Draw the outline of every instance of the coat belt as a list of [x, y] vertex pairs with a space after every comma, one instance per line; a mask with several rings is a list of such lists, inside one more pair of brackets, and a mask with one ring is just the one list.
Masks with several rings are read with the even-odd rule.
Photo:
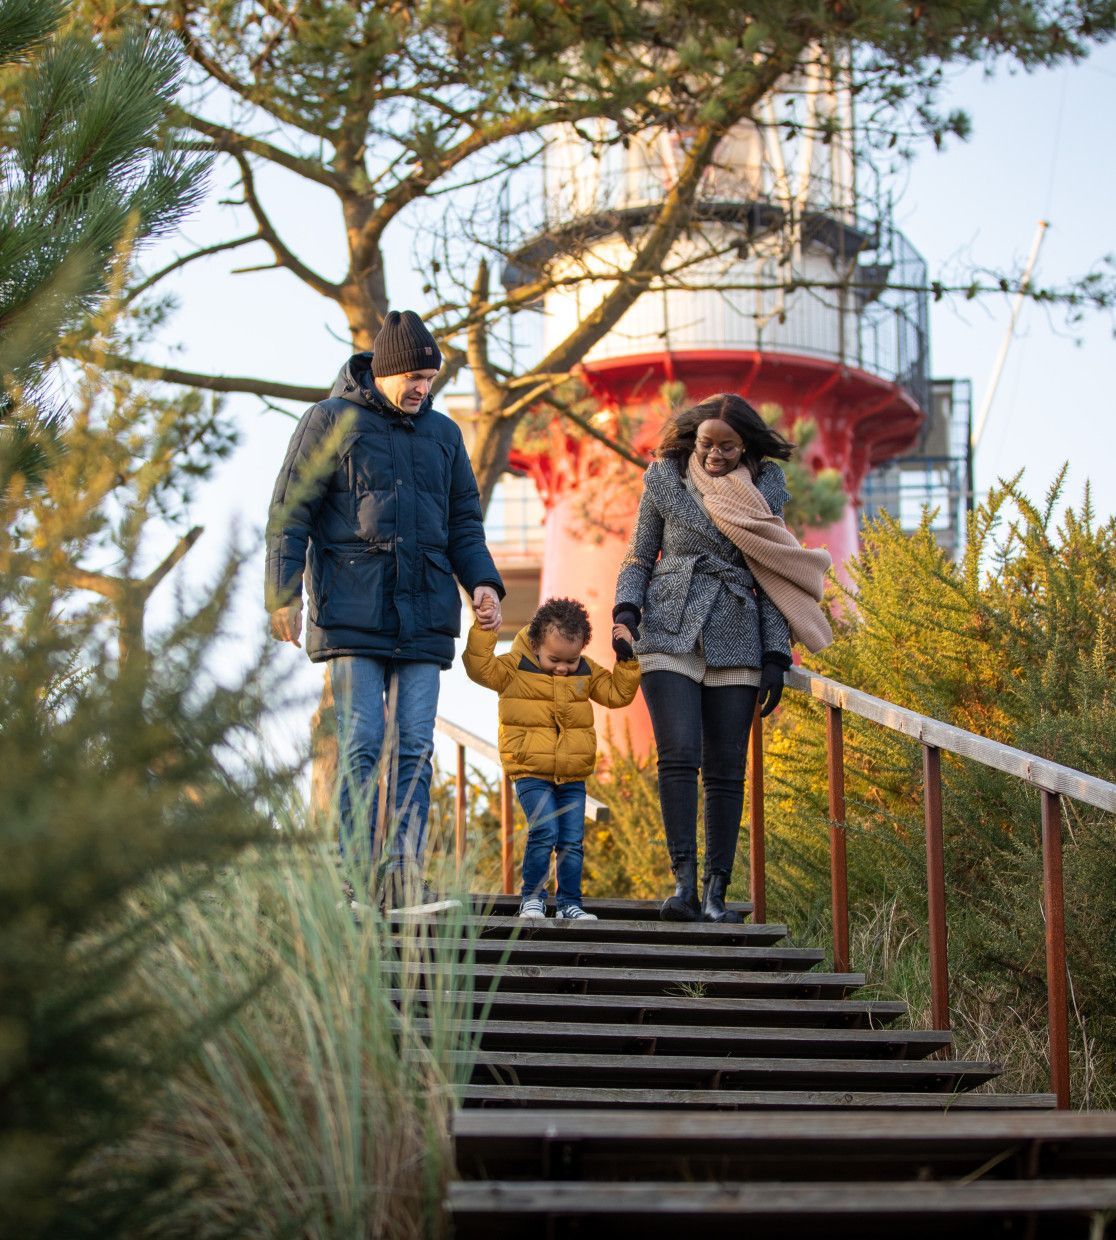
[[754, 578], [748, 568], [740, 568], [709, 556], [698, 556], [694, 571], [716, 578], [732, 594], [741, 600], [754, 599]]

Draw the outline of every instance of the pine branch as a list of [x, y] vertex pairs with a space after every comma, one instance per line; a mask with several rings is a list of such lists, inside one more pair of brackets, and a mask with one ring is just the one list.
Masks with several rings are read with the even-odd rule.
[[280, 101], [260, 89], [242, 82], [206, 53], [183, 24], [174, 23], [172, 28], [179, 39], [187, 56], [215, 81], [253, 106], [271, 114], [282, 122], [316, 139], [330, 141], [331, 135], [326, 131], [320, 132], [307, 127], [303, 118], [282, 105]]
[[564, 103], [547, 112], [522, 114], [505, 118], [502, 122], [477, 129], [453, 146], [426, 161], [421, 161], [415, 170], [385, 193], [376, 209], [368, 216], [354, 250], [354, 254], [366, 254], [377, 248], [387, 226], [409, 203], [426, 194], [428, 188], [466, 160], [497, 143], [539, 131], [549, 126], [589, 119], [599, 114], [599, 104], [594, 100], [577, 107]]
[[144, 597], [148, 597], [191, 549], [203, 532], [203, 526], [194, 526], [178, 540], [175, 546], [159, 565], [149, 573], [140, 581], [133, 584], [139, 587]]
[[[123, 577], [66, 563], [52, 563], [48, 570], [52, 580], [61, 586], [94, 593], [117, 604], [128, 596], [132, 602], [145, 601], [195, 544], [205, 530], [203, 526], [195, 526], [179, 539], [167, 556], [149, 573], [141, 578]], [[40, 574], [42, 566], [37, 558], [17, 553], [8, 556], [8, 567], [20, 576], [33, 577]]]

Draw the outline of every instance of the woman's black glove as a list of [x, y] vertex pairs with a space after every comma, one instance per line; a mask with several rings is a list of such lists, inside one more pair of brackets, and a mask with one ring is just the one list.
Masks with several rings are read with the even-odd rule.
[[623, 624], [631, 631], [634, 640], [638, 640], [640, 635], [638, 627], [641, 619], [641, 611], [632, 603], [621, 603], [614, 607], [612, 616], [614, 623]]
[[[639, 640], [639, 623], [641, 616], [640, 610], [632, 604], [618, 604], [613, 611], [613, 617], [614, 623], [623, 625], [631, 632], [633, 640]], [[628, 641], [615, 635], [612, 641], [612, 647], [618, 659], [624, 661], [632, 660], [635, 656], [632, 646]]]
[[772, 713], [779, 703], [783, 690], [785, 670], [791, 665], [789, 657], [778, 652], [769, 652], [764, 654], [757, 699], [757, 703], [761, 708], [761, 717], [765, 717]]

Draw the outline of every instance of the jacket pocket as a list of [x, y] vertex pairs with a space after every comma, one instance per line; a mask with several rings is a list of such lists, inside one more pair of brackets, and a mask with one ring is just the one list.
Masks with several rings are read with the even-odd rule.
[[427, 624], [431, 630], [456, 636], [460, 634], [461, 603], [457, 585], [447, 556], [441, 551], [424, 548], [423, 598]]
[[678, 632], [683, 619], [694, 567], [694, 558], [685, 556], [664, 556], [657, 562], [648, 586], [644, 610], [649, 622], [670, 632]]
[[506, 765], [522, 771], [527, 765], [529, 760], [527, 750], [528, 743], [526, 730], [522, 727], [501, 724], [499, 729], [498, 744], [502, 761]]
[[389, 559], [377, 548], [353, 548], [325, 548], [321, 588], [317, 609], [319, 626], [375, 631], [381, 627], [384, 601], [384, 581]]

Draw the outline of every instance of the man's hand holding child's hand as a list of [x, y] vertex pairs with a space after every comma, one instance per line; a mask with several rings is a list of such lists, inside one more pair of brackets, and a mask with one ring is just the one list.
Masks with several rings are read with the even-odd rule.
[[494, 589], [488, 586], [478, 586], [473, 593], [473, 604], [476, 621], [481, 629], [489, 631], [495, 631], [499, 629], [502, 623], [502, 618], [498, 595]]
[[622, 661], [628, 661], [634, 658], [632, 643], [634, 639], [632, 632], [626, 625], [617, 623], [612, 629], [612, 647], [618, 659]]

